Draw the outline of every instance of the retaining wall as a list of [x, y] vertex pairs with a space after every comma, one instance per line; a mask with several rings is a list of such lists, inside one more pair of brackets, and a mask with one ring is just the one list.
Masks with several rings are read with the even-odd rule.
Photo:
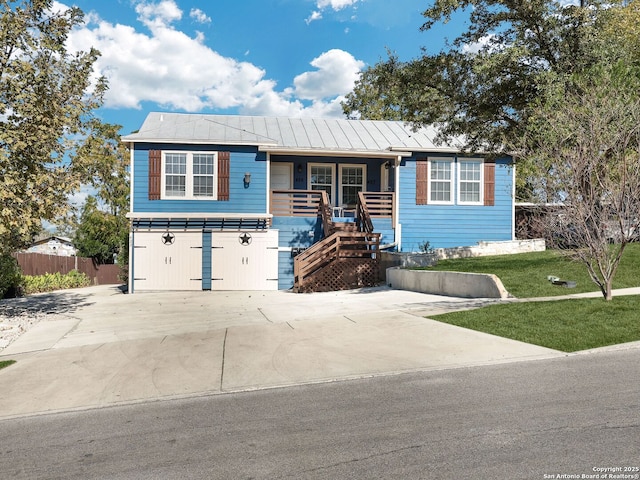
[[391, 267], [386, 270], [386, 283], [393, 288], [431, 294], [470, 298], [508, 298], [509, 294], [498, 277], [492, 274], [484, 274], [440, 271], [411, 270], [398, 267]]
[[526, 240], [496, 241], [488, 242], [478, 242], [477, 245], [465, 247], [445, 248], [433, 249], [439, 260], [448, 259], [472, 257], [522, 253], [541, 251], [546, 251], [546, 243], [544, 239], [528, 239]]

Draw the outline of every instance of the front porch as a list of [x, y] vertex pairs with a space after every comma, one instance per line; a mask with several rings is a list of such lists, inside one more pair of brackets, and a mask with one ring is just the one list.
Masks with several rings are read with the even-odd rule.
[[[359, 202], [354, 205], [341, 205], [337, 206], [331, 205], [326, 192], [319, 190], [271, 190], [269, 199], [270, 213], [275, 217], [306, 217], [318, 215], [327, 210], [333, 220], [337, 222], [344, 221], [354, 221], [358, 216], [358, 208], [366, 209], [369, 218], [384, 218], [391, 219], [391, 223], [395, 225], [395, 216], [396, 208], [394, 192], [359, 192]], [[360, 214], [365, 213], [360, 210]]]
[[394, 192], [358, 192], [356, 205], [352, 209], [332, 206], [326, 191], [310, 190], [273, 190], [270, 194], [270, 210], [275, 222], [284, 218], [298, 218], [302, 225], [317, 225], [320, 231], [316, 232], [312, 241], [303, 234], [286, 236], [282, 235], [281, 247], [290, 247], [293, 260], [293, 290], [299, 292], [333, 291], [371, 286], [378, 284], [381, 241], [382, 234], [375, 226], [382, 227], [387, 239], [393, 239], [395, 196]]

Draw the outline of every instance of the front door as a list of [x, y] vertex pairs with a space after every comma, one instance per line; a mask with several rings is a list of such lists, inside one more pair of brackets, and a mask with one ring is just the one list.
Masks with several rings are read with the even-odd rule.
[[293, 174], [293, 163], [271, 163], [270, 184], [271, 190], [289, 190], [293, 188], [292, 178]]

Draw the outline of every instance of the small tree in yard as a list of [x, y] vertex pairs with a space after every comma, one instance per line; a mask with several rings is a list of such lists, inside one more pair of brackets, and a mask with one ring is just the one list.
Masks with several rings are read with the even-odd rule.
[[103, 211], [98, 208], [96, 197], [89, 196], [82, 210], [80, 221], [75, 233], [74, 242], [80, 256], [91, 257], [97, 264], [110, 264], [114, 263], [114, 256], [119, 253], [123, 242], [123, 236], [127, 234], [127, 230], [122, 230], [118, 217]]
[[558, 244], [566, 248], [571, 257], [585, 264], [592, 279], [607, 301], [612, 299], [612, 283], [626, 246], [631, 241], [637, 239], [640, 232], [640, 96], [640, 76], [637, 69], [619, 64], [613, 66], [599, 67], [569, 84], [562, 82], [541, 102], [531, 120], [525, 139], [524, 156], [538, 166], [538, 172], [549, 172], [544, 176], [538, 177], [538, 192], [555, 192], [555, 196], [543, 200], [561, 203], [560, 209], [547, 216], [544, 226]]

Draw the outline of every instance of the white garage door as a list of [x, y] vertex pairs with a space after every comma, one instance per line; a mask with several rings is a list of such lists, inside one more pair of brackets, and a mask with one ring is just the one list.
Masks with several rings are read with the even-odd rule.
[[213, 232], [212, 237], [212, 290], [278, 290], [278, 230], [270, 230], [263, 232]]
[[202, 290], [202, 232], [162, 231], [154, 232], [134, 232], [134, 291], [149, 290]]

